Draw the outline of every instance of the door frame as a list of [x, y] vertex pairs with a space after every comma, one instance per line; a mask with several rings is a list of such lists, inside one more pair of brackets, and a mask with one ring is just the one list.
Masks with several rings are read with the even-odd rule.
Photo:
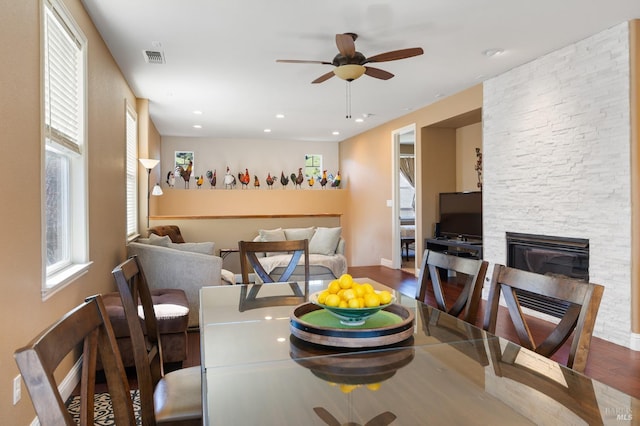
[[400, 242], [401, 238], [400, 227], [400, 197], [399, 180], [400, 144], [402, 135], [413, 132], [414, 136], [414, 146], [416, 142], [416, 123], [411, 124], [392, 131], [391, 137], [392, 163], [392, 199], [391, 206], [392, 242], [392, 269], [401, 269], [402, 255]]

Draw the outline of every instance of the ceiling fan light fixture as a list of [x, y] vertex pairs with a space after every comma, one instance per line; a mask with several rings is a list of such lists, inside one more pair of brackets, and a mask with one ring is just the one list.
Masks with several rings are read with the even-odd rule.
[[340, 78], [347, 81], [351, 81], [355, 80], [360, 77], [365, 73], [366, 69], [364, 66], [355, 64], [348, 64], [342, 65], [337, 67], [333, 70], [334, 74]]

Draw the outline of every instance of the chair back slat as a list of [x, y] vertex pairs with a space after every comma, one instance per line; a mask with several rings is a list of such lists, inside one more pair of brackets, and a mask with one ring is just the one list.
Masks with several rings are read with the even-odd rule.
[[[566, 366], [582, 372], [585, 368], [592, 335], [598, 310], [604, 289], [603, 286], [565, 277], [543, 275], [495, 264], [491, 280], [483, 327], [491, 333], [495, 332], [500, 304], [500, 296], [503, 296], [510, 319], [514, 326], [521, 346], [530, 349], [547, 357], [553, 356], [573, 335]], [[537, 344], [529, 327], [528, 318], [523, 311], [519, 298], [520, 292], [524, 292], [528, 295], [540, 296], [554, 300], [567, 303], [567, 307], [559, 321], [541, 343]]]
[[111, 399], [116, 424], [136, 424], [128, 383], [113, 330], [103, 303], [101, 296], [93, 296], [43, 332], [26, 346], [16, 351], [14, 355], [41, 425], [76, 425], [63, 401], [54, 378], [54, 372], [62, 360], [82, 343], [83, 353], [83, 360], [81, 382], [80, 425], [94, 425], [94, 415], [95, 372], [98, 352], [100, 355]]
[[[432, 288], [437, 308], [470, 323], [475, 323], [488, 263], [480, 259], [474, 259], [455, 256], [429, 250], [424, 250], [416, 295], [417, 300], [424, 301], [428, 287]], [[458, 296], [452, 303], [448, 301], [443, 283], [440, 277], [440, 271], [455, 271], [458, 280], [460, 274], [464, 275], [464, 285]]]

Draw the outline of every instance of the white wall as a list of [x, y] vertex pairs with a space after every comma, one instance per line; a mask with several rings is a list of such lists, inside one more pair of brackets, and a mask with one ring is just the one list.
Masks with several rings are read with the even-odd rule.
[[[194, 151], [194, 176], [205, 175], [205, 188], [210, 186], [206, 180], [206, 170], [217, 170], [217, 188], [222, 187], [222, 178], [228, 165], [232, 174], [236, 176], [247, 168], [252, 177], [251, 185], [253, 185], [253, 175], [257, 175], [261, 183], [261, 187], [266, 187], [265, 180], [268, 173], [275, 174], [279, 177], [282, 171], [288, 176], [302, 167], [304, 172], [304, 154], [323, 154], [323, 168], [327, 169], [329, 173], [336, 174], [339, 165], [338, 152], [338, 143], [326, 142], [310, 142], [284, 141], [257, 139], [220, 139], [206, 138], [172, 137], [163, 136], [161, 144], [161, 164], [163, 181], [161, 186], [165, 187], [166, 174], [173, 169], [173, 162], [175, 151]], [[175, 188], [184, 189], [183, 179], [177, 178]], [[197, 188], [192, 178], [190, 188]], [[313, 189], [319, 189], [320, 185], [316, 183]], [[309, 187], [306, 183], [302, 187]], [[343, 181], [342, 187], [347, 183]]]
[[595, 335], [625, 346], [630, 346], [631, 232], [630, 169], [629, 28], [626, 22], [584, 40], [554, 52], [487, 81], [484, 85], [483, 118], [484, 184], [484, 255], [489, 262], [506, 263], [506, 231], [590, 239], [590, 281], [606, 286], [596, 325]]

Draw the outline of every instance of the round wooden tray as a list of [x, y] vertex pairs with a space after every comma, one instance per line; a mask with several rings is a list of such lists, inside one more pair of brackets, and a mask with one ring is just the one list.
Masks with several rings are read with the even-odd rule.
[[339, 327], [331, 327], [318, 324], [314, 324], [303, 319], [306, 314], [325, 309], [312, 303], [305, 303], [296, 307], [290, 317], [290, 330], [294, 336], [305, 341], [325, 346], [354, 348], [383, 346], [390, 345], [406, 340], [413, 335], [414, 313], [401, 305], [393, 304], [382, 310], [397, 315], [399, 318], [397, 323], [379, 327], [369, 328], [365, 325], [356, 327], [343, 326]]

